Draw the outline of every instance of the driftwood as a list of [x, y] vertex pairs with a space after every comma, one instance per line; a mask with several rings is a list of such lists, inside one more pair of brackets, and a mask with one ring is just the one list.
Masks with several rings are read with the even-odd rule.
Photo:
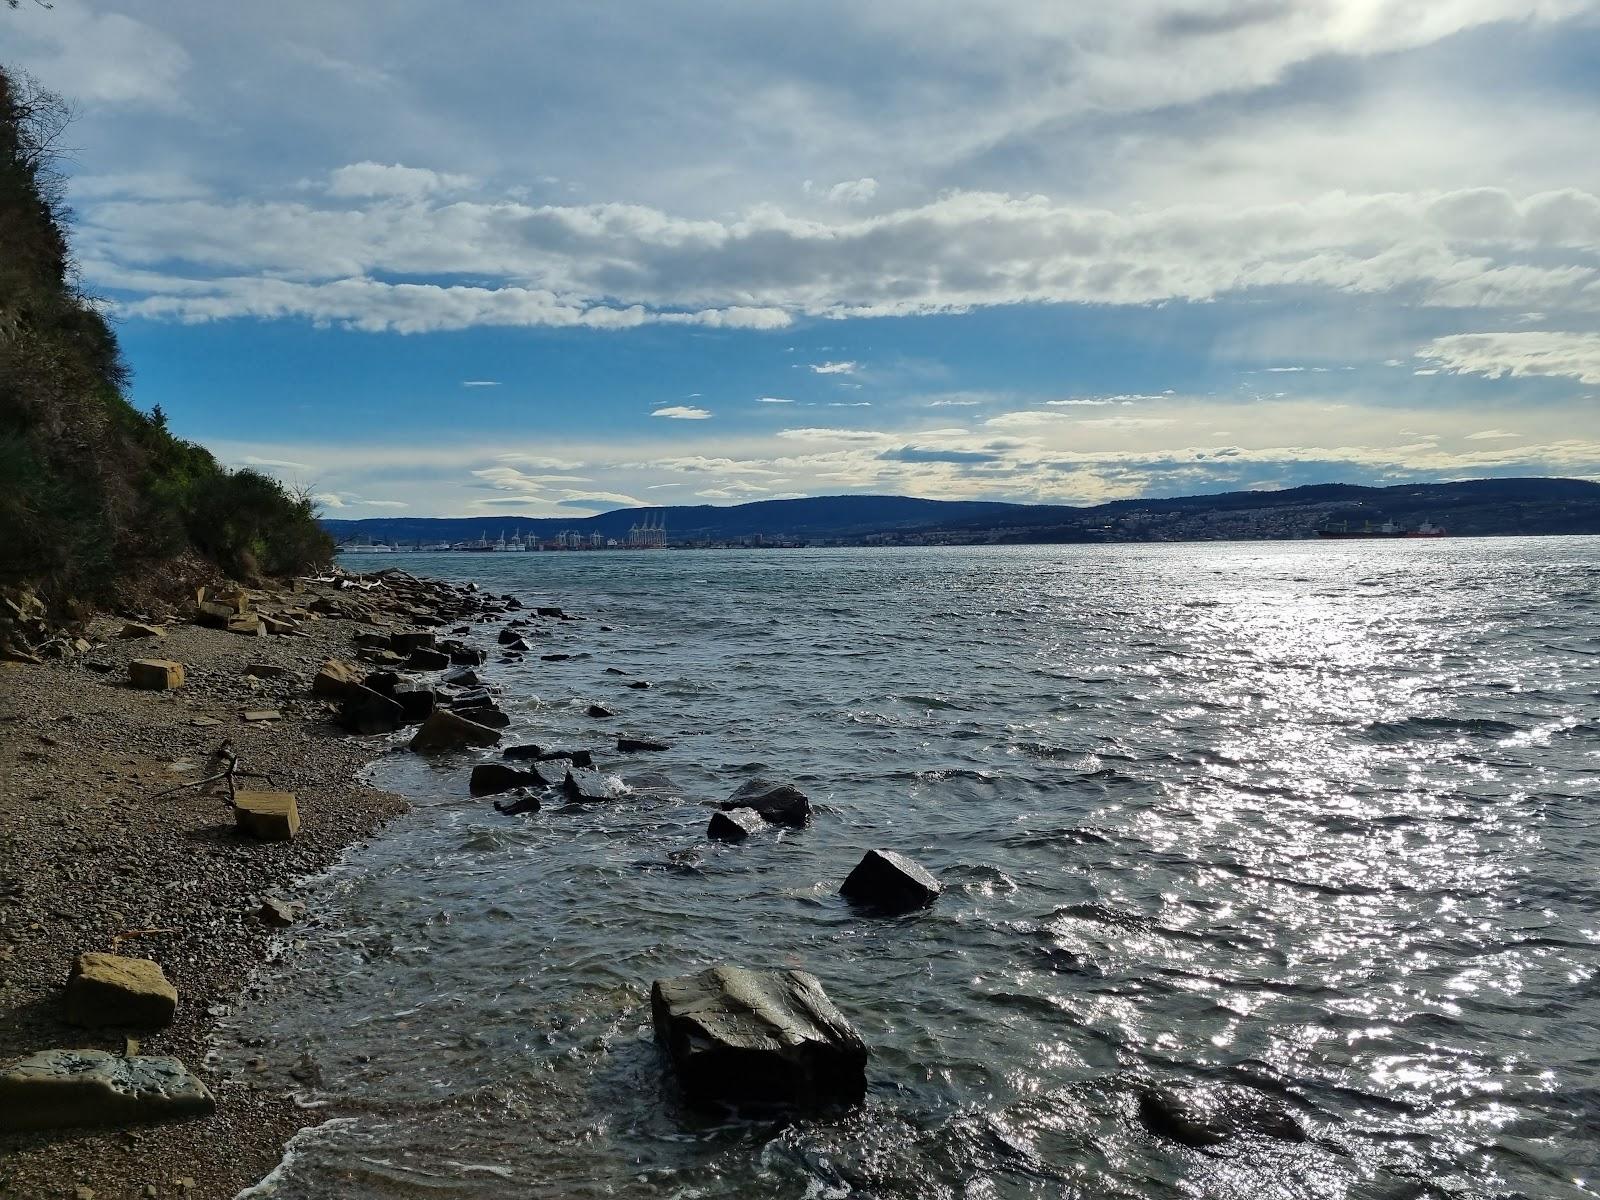
[[202, 788], [220, 781], [226, 783], [227, 793], [226, 804], [231, 808], [236, 806], [236, 779], [241, 777], [271, 780], [270, 776], [262, 773], [243, 770], [239, 766], [239, 760], [230, 740], [225, 740], [213, 755], [213, 760], [224, 767], [221, 771], [198, 780], [178, 785], [153, 794], [148, 799], [156, 799], [192, 788]]

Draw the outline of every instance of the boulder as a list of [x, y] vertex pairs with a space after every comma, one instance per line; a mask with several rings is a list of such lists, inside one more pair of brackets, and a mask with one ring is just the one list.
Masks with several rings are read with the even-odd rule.
[[504, 647], [508, 651], [516, 652], [520, 653], [529, 651], [530, 647], [526, 641], [519, 637], [508, 643], [504, 643]]
[[493, 707], [495, 698], [486, 690], [480, 688], [451, 697], [450, 706], [458, 710], [485, 707]]
[[519, 633], [514, 629], [509, 626], [501, 630], [497, 638], [498, 644], [505, 646], [509, 646], [521, 640]]
[[390, 639], [388, 635], [367, 631], [360, 631], [353, 636], [352, 641], [356, 646], [375, 650], [390, 650]]
[[421, 724], [437, 707], [437, 696], [431, 689], [419, 686], [397, 688], [392, 697], [401, 707], [405, 724]]
[[288, 927], [304, 919], [306, 912], [305, 903], [268, 897], [257, 910], [257, 916], [264, 924], [278, 928]]
[[509, 760], [534, 759], [545, 758], [546, 752], [544, 748], [536, 744], [519, 744], [507, 748], [502, 751], [502, 757]]
[[517, 815], [540, 811], [542, 807], [542, 801], [538, 796], [524, 790], [520, 790], [515, 798], [505, 804], [498, 800], [493, 802], [496, 811], [505, 815]]
[[533, 786], [537, 787], [544, 786], [546, 782], [541, 776], [532, 772], [519, 770], [499, 763], [479, 764], [472, 769], [469, 781], [469, 791], [474, 796], [491, 795], [506, 792], [515, 788]]
[[563, 790], [568, 800], [574, 802], [597, 801], [609, 801], [618, 799], [625, 795], [625, 791], [619, 782], [597, 771], [569, 766], [565, 773]]
[[446, 654], [437, 650], [423, 647], [411, 651], [406, 664], [408, 669], [416, 671], [438, 671], [446, 669], [451, 665], [451, 658]]
[[452, 664], [466, 666], [475, 666], [482, 665], [487, 659], [487, 653], [480, 649], [468, 647], [459, 647], [448, 651]]
[[260, 678], [281, 678], [289, 676], [293, 673], [290, 667], [278, 664], [264, 663], [250, 663], [244, 669], [244, 675]]
[[562, 662], [571, 660], [574, 656], [569, 653], [551, 653], [551, 654], [540, 655], [541, 661], [552, 662]]
[[857, 1102], [865, 1095], [868, 1051], [860, 1036], [826, 996], [817, 978], [801, 970], [759, 971], [721, 965], [694, 975], [656, 980], [652, 988], [652, 1013], [656, 1038], [667, 1053], [685, 1095], [696, 1101], [750, 1102], [807, 1106], [833, 1101]]
[[175, 1058], [152, 1056], [122, 1056], [98, 1050], [60, 1049], [39, 1052], [0, 1069], [0, 1130], [35, 1130], [68, 1127], [101, 1127], [203, 1116], [214, 1113], [217, 1104], [206, 1086]]
[[641, 680], [634, 680], [625, 685], [631, 689], [640, 690], [648, 689], [652, 686], [649, 681]]
[[227, 621], [226, 629], [230, 632], [246, 636], [265, 636], [266, 630], [259, 615], [254, 613], [244, 613], [232, 617]]
[[147, 638], [160, 638], [165, 637], [165, 631], [160, 628], [146, 624], [134, 622], [129, 622], [118, 632], [117, 637], [123, 640], [131, 640]]
[[493, 729], [448, 710], [437, 710], [428, 717], [411, 741], [410, 748], [418, 753], [431, 753], [457, 750], [471, 746], [478, 747], [493, 746], [499, 742], [500, 734]]
[[536, 610], [538, 616], [546, 618], [566, 619], [570, 619], [562, 608], [553, 606], [538, 606]]
[[491, 707], [476, 707], [459, 711], [459, 714], [476, 723], [494, 729], [502, 729], [508, 727], [510, 723], [510, 717], [498, 708]]
[[1156, 1087], [1145, 1090], [1140, 1096], [1139, 1111], [1141, 1121], [1151, 1132], [1194, 1148], [1220, 1144], [1242, 1135], [1264, 1136], [1297, 1143], [1306, 1140], [1305, 1130], [1286, 1108], [1268, 1096], [1248, 1088], [1233, 1086], [1209, 1087]]
[[311, 689], [313, 695], [337, 698], [343, 697], [350, 689], [361, 686], [362, 675], [359, 669], [349, 663], [342, 660], [331, 658], [323, 662], [312, 682]]
[[301, 827], [295, 795], [287, 792], [237, 792], [234, 797], [235, 824], [237, 831], [260, 840], [281, 841], [294, 839]]
[[441, 678], [442, 683], [453, 686], [470, 687], [476, 687], [481, 684], [481, 679], [476, 672], [466, 666], [446, 673]]
[[136, 688], [154, 690], [167, 690], [181, 687], [185, 681], [184, 667], [175, 661], [156, 659], [139, 659], [130, 661], [128, 668], [130, 685]]
[[398, 653], [407, 654], [413, 651], [424, 648], [432, 649], [436, 642], [436, 634], [430, 631], [407, 631], [393, 633], [387, 638], [388, 647]]
[[590, 718], [601, 719], [610, 718], [616, 715], [613, 711], [598, 704], [591, 704], [586, 708], [586, 713]]
[[802, 827], [810, 822], [812, 809], [808, 797], [793, 785], [775, 784], [759, 778], [745, 783], [726, 801], [719, 806], [724, 810], [752, 809], [768, 822], [796, 827]]
[[509, 747], [501, 756], [508, 759], [532, 759], [544, 761], [564, 760], [574, 766], [586, 768], [593, 766], [592, 752], [585, 750], [563, 750], [546, 748], [531, 744]]
[[392, 670], [381, 670], [368, 673], [363, 680], [363, 685], [381, 694], [392, 698], [402, 683], [402, 676]]
[[942, 885], [928, 872], [914, 861], [893, 851], [873, 849], [868, 851], [842, 884], [839, 892], [851, 901], [887, 912], [905, 912], [932, 904], [942, 890]]
[[291, 636], [300, 633], [300, 626], [296, 621], [281, 617], [264, 614], [259, 614], [265, 633], [281, 636]]
[[755, 810], [738, 809], [730, 811], [716, 811], [708, 823], [707, 834], [712, 839], [727, 842], [739, 842], [764, 828], [766, 823]]
[[237, 615], [231, 608], [225, 605], [202, 599], [197, 605], [195, 612], [195, 623], [216, 628], [226, 628], [231, 620]]
[[617, 750], [621, 753], [666, 751], [670, 748], [668, 744], [652, 740], [625, 736], [619, 736], [617, 740]]
[[569, 764], [567, 759], [547, 759], [531, 761], [526, 769], [529, 774], [536, 777], [542, 785], [549, 787], [560, 787], [564, 785]]
[[627, 672], [619, 668], [613, 667], [608, 667], [604, 669], [604, 674], [618, 676], [623, 676], [627, 674]]
[[281, 719], [282, 715], [278, 709], [257, 709], [255, 710], [245, 710], [241, 712], [240, 716], [243, 721], [252, 723], [276, 721]]
[[73, 964], [64, 993], [64, 1016], [68, 1023], [84, 1026], [132, 1026], [151, 1029], [166, 1027], [174, 1017], [178, 996], [159, 964], [151, 960], [104, 953], [89, 952], [78, 955]]
[[392, 732], [401, 728], [405, 723], [403, 707], [394, 699], [366, 686], [358, 685], [350, 688], [345, 693], [341, 710], [341, 721], [345, 728], [357, 734], [370, 735]]

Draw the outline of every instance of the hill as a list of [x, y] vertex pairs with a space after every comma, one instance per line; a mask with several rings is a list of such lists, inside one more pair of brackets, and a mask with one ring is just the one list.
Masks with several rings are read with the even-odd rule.
[[704, 505], [621, 509], [585, 518], [538, 519], [516, 516], [324, 520], [335, 539], [417, 544], [511, 537], [549, 539], [566, 530], [623, 541], [631, 527], [645, 520], [663, 520], [671, 543], [738, 541], [751, 538], [804, 541], [954, 541], [1032, 542], [1305, 536], [1325, 520], [1385, 521], [1414, 525], [1428, 519], [1458, 534], [1600, 533], [1600, 484], [1582, 480], [1533, 478], [1369, 487], [1344, 484], [1313, 485], [1278, 491], [1248, 491], [1172, 498], [1121, 500], [1090, 507], [934, 500], [895, 496], [851, 495], [767, 501], [724, 507]]
[[14, 637], [22, 608], [36, 626], [37, 599], [59, 611], [73, 601], [102, 602], [133, 588], [146, 595], [166, 589], [175, 593], [198, 574], [224, 572], [242, 577], [298, 571], [328, 559], [332, 547], [307, 498], [289, 495], [277, 482], [256, 472], [226, 470], [203, 448], [172, 435], [161, 412], [141, 413], [126, 397], [129, 373], [101, 306], [80, 289], [70, 253], [63, 182], [55, 165], [69, 113], [66, 103], [24, 76], [0, 70], [0, 428], [0, 588], [10, 592], [16, 607], [0, 614], [0, 649]]

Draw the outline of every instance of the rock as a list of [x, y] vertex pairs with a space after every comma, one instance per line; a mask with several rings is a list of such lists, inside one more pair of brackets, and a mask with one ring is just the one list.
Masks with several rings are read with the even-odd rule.
[[195, 622], [201, 625], [224, 629], [236, 614], [229, 606], [213, 602], [202, 600], [197, 604], [195, 612]]
[[181, 687], [185, 681], [184, 667], [175, 661], [156, 659], [139, 659], [130, 661], [128, 668], [130, 685], [136, 688], [154, 690], [167, 690]]
[[486, 652], [480, 649], [462, 646], [448, 651], [451, 663], [456, 665], [471, 666], [483, 665], [487, 658]]
[[421, 648], [433, 649], [436, 642], [436, 634], [430, 631], [410, 631], [391, 634], [387, 640], [389, 648], [404, 655]]
[[502, 751], [502, 757], [509, 760], [532, 759], [540, 759], [546, 756], [544, 748], [536, 744], [519, 744], [507, 748]]
[[796, 970], [768, 972], [721, 965], [696, 975], [656, 980], [652, 988], [652, 1013], [656, 1037], [668, 1054], [684, 1093], [696, 1101], [750, 1101], [808, 1106], [829, 1101], [859, 1101], [865, 1094], [868, 1050], [861, 1038], [828, 998], [815, 976]]
[[528, 643], [519, 637], [510, 642], [505, 644], [505, 649], [509, 651], [520, 652], [526, 652], [530, 650]]
[[509, 759], [564, 760], [578, 767], [592, 767], [593, 763], [592, 752], [585, 750], [566, 750], [550, 749], [532, 744], [512, 746], [503, 752], [501, 757]]
[[553, 606], [538, 606], [536, 610], [538, 616], [548, 618], [565, 619], [571, 619], [562, 608]]
[[522, 790], [513, 801], [504, 804], [498, 800], [493, 802], [496, 811], [506, 815], [517, 815], [540, 811], [542, 807], [542, 800], [537, 796]]
[[257, 710], [246, 710], [241, 713], [241, 720], [248, 722], [266, 722], [280, 720], [282, 715], [280, 711], [275, 709], [261, 709]]
[[33, 1130], [67, 1127], [100, 1127], [204, 1116], [214, 1112], [217, 1104], [208, 1089], [175, 1058], [152, 1056], [123, 1057], [103, 1051], [58, 1049], [39, 1052], [5, 1067], [0, 1073], [0, 1129]]
[[589, 717], [597, 719], [602, 719], [614, 717], [615, 713], [601, 705], [597, 704], [590, 704], [587, 708], [586, 713]]
[[304, 919], [306, 911], [305, 903], [275, 898], [265, 899], [257, 912], [257, 916], [264, 924], [279, 928], [288, 927]]
[[402, 683], [402, 676], [393, 671], [387, 670], [369, 672], [362, 681], [364, 686], [392, 699]]
[[569, 653], [551, 653], [551, 654], [540, 655], [541, 661], [552, 662], [562, 662], [571, 660], [574, 656]]
[[300, 821], [295, 796], [287, 792], [236, 792], [234, 799], [235, 823], [238, 831], [260, 840], [291, 840], [300, 830]]
[[745, 783], [726, 801], [719, 806], [726, 811], [743, 808], [754, 809], [765, 821], [801, 828], [810, 822], [811, 806], [808, 797], [792, 785], [775, 784], [759, 778]]
[[311, 684], [311, 691], [313, 695], [337, 698], [343, 697], [349, 690], [362, 685], [362, 673], [357, 667], [345, 661], [331, 658], [322, 663]]
[[500, 734], [493, 729], [448, 710], [437, 710], [428, 717], [410, 743], [410, 747], [414, 752], [429, 753], [456, 750], [471, 746], [482, 747], [493, 746], [499, 742]]
[[608, 675], [621, 676], [625, 676], [628, 672], [616, 667], [606, 667], [604, 673]]
[[621, 785], [616, 781], [597, 771], [576, 767], [568, 767], [562, 786], [567, 799], [573, 802], [596, 801], [609, 801], [621, 798], [625, 793]]
[[501, 630], [497, 638], [498, 644], [505, 646], [509, 646], [521, 640], [520, 634], [509, 626]]
[[670, 748], [668, 744], [652, 740], [623, 736], [619, 736], [617, 740], [617, 750], [621, 753], [666, 751]]
[[245, 613], [231, 618], [226, 622], [226, 629], [230, 632], [247, 636], [264, 636], [266, 631], [259, 615], [252, 613]]
[[493, 707], [495, 698], [486, 690], [480, 688], [472, 691], [462, 693], [451, 698], [450, 705], [453, 709], [461, 710], [484, 707]]
[[1263, 1094], [1248, 1088], [1229, 1086], [1210, 1087], [1155, 1087], [1142, 1092], [1139, 1103], [1140, 1120], [1151, 1132], [1192, 1147], [1214, 1146], [1241, 1135], [1253, 1134], [1293, 1142], [1305, 1141], [1306, 1133], [1295, 1117], [1282, 1105]]
[[508, 727], [510, 723], [510, 717], [502, 711], [494, 707], [477, 707], [465, 710], [460, 710], [460, 715], [478, 724], [494, 729], [502, 729]]
[[403, 708], [393, 699], [365, 686], [358, 685], [347, 689], [342, 703], [341, 721], [345, 728], [357, 734], [370, 735], [392, 732], [401, 728], [405, 724]]
[[264, 663], [250, 663], [244, 669], [244, 675], [260, 678], [282, 678], [292, 675], [292, 669], [284, 665]]
[[354, 645], [360, 647], [377, 650], [390, 650], [390, 636], [378, 633], [367, 631], [356, 632], [352, 639]]
[[129, 622], [118, 632], [117, 637], [123, 640], [133, 640], [153, 637], [158, 638], [165, 638], [165, 630], [151, 625], [133, 622]]
[[448, 672], [441, 677], [441, 682], [452, 686], [477, 687], [482, 681], [475, 671], [466, 667]]
[[634, 680], [625, 685], [631, 689], [642, 690], [648, 689], [652, 686], [650, 682], [642, 680]]
[[559, 787], [564, 785], [569, 764], [567, 759], [534, 760], [527, 768], [529, 774], [536, 777], [542, 785], [549, 787]]
[[218, 719], [202, 715], [194, 716], [190, 721], [190, 725], [196, 727], [212, 727], [224, 723]]
[[174, 1017], [178, 994], [158, 964], [151, 960], [104, 953], [89, 952], [78, 955], [71, 970], [64, 995], [64, 1016], [69, 1023], [84, 1026], [134, 1026], [153, 1029], [168, 1026]]
[[757, 812], [749, 809], [738, 809], [729, 811], [716, 811], [708, 823], [707, 834], [712, 839], [727, 842], [739, 842], [764, 828], [766, 823]]
[[295, 621], [266, 614], [260, 614], [260, 618], [266, 633], [281, 636], [291, 636], [300, 633], [300, 625]]
[[429, 648], [418, 648], [411, 652], [406, 664], [408, 669], [416, 671], [437, 671], [447, 669], [451, 664], [451, 659], [446, 653]]
[[888, 912], [905, 912], [931, 904], [942, 891], [942, 885], [928, 872], [917, 863], [892, 850], [869, 850], [840, 887], [840, 893], [852, 901]]
[[469, 789], [472, 796], [481, 796], [502, 793], [519, 787], [544, 786], [546, 781], [538, 774], [509, 767], [499, 763], [489, 763], [475, 766], [472, 770], [469, 781]]
[[401, 707], [405, 724], [420, 724], [435, 710], [437, 703], [437, 696], [431, 689], [424, 687], [401, 687], [394, 692], [393, 698]]

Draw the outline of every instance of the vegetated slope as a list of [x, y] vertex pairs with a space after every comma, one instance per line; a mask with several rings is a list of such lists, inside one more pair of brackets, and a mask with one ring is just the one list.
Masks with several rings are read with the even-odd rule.
[[[289, 495], [277, 482], [256, 472], [225, 470], [204, 448], [171, 435], [159, 410], [149, 416], [133, 407], [124, 393], [129, 379], [113, 332], [96, 304], [78, 289], [70, 253], [62, 181], [55, 169], [56, 146], [70, 114], [64, 102], [22, 75], [0, 69], [0, 455], [0, 586], [33, 586], [52, 602], [106, 599], [136, 571], [195, 553], [229, 574], [288, 573], [328, 560], [332, 546], [307, 499]], [[150, 592], [148, 570], [141, 591]]]
[[[634, 524], [664, 519], [670, 541], [734, 539], [758, 534], [784, 538], [851, 538], [873, 534], [994, 532], [999, 540], [1031, 541], [1130, 540], [1161, 536], [1161, 529], [1178, 521], [1181, 536], [1305, 536], [1327, 519], [1415, 524], [1428, 519], [1458, 534], [1600, 533], [1600, 484], [1574, 479], [1523, 478], [1375, 487], [1344, 484], [1311, 485], [1278, 491], [1250, 491], [1161, 499], [1122, 500], [1090, 507], [931, 500], [907, 497], [851, 495], [756, 502], [726, 507], [698, 506], [616, 510], [592, 517], [537, 519], [511, 515], [464, 518], [382, 518], [323, 521], [334, 537], [413, 544], [531, 535], [546, 539], [565, 529], [622, 540]], [[1276, 517], [1273, 533], [1252, 532], [1250, 522], [1257, 517]]]

